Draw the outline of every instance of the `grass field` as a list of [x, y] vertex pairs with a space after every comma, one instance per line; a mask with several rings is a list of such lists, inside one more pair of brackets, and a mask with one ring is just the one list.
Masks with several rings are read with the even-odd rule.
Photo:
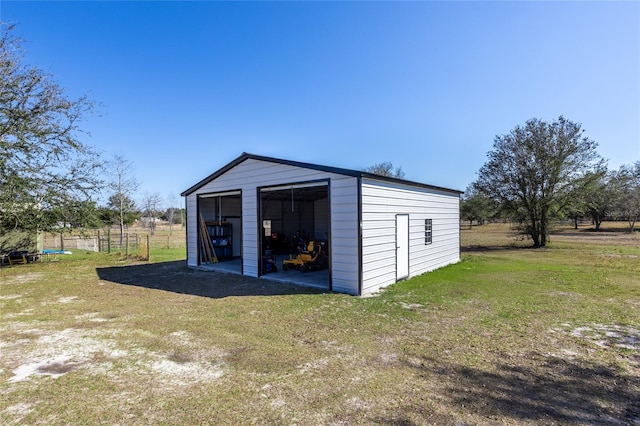
[[552, 235], [550, 247], [535, 250], [513, 237], [507, 225], [487, 225], [462, 231], [463, 258], [462, 262], [392, 286], [376, 297], [360, 298], [225, 274], [190, 270], [183, 265], [184, 249], [152, 250], [152, 263], [136, 262], [118, 255], [74, 253], [60, 261], [0, 268], [0, 424], [291, 424], [310, 425], [394, 424], [399, 425], [589, 424], [620, 425], [640, 423], [640, 238], [610, 227], [599, 233], [561, 228]]

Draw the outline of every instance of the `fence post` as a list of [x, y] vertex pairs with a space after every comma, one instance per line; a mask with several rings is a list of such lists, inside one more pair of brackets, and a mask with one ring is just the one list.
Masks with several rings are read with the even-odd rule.
[[100, 230], [97, 230], [98, 248], [98, 252], [101, 253], [102, 251], [101, 237]]
[[64, 235], [62, 231], [60, 234], [61, 248], [61, 250], [64, 251]]
[[111, 242], [110, 231], [110, 227], [107, 231], [107, 251], [110, 255], [111, 251]]
[[166, 248], [169, 249], [170, 249], [170, 236], [167, 236], [167, 244]]
[[150, 261], [150, 237], [148, 233], [146, 237], [147, 239], [147, 261]]
[[126, 246], [125, 247], [125, 255], [128, 256], [129, 254], [129, 235], [128, 231], [125, 235]]

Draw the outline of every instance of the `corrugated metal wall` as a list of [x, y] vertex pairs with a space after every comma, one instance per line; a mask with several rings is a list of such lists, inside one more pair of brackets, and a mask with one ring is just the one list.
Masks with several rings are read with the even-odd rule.
[[358, 233], [358, 178], [343, 176], [338, 176], [331, 180], [330, 194], [331, 200], [331, 249], [332, 283], [333, 290], [350, 294], [359, 294], [359, 263], [358, 248], [359, 244]]
[[279, 185], [324, 179], [330, 179], [331, 236], [332, 286], [335, 291], [357, 294], [358, 286], [357, 178], [272, 162], [247, 159], [187, 197], [188, 221], [188, 265], [197, 266], [197, 195], [242, 189], [242, 205], [243, 271], [245, 275], [258, 276], [258, 223], [257, 188], [269, 185]]
[[[413, 277], [445, 265], [459, 261], [460, 257], [459, 244], [459, 198], [458, 194], [363, 178], [362, 187], [362, 234], [363, 294], [367, 294], [396, 282], [396, 214], [409, 214], [409, 276]], [[433, 219], [433, 244], [425, 245], [425, 219]]]

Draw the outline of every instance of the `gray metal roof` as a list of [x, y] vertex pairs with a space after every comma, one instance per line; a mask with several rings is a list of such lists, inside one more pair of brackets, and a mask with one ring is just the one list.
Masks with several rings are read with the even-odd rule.
[[463, 191], [425, 184], [396, 178], [388, 177], [367, 172], [349, 169], [340, 168], [275, 158], [246, 153], [242, 153], [241, 155], [213, 173], [181, 193], [181, 196], [188, 196], [205, 185], [244, 161], [250, 159], [304, 168], [360, 178], [369, 178], [384, 181], [399, 183], [422, 188], [462, 194]]

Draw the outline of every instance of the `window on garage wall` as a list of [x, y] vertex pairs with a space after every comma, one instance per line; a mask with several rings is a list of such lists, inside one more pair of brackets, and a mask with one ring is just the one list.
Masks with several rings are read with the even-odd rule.
[[432, 243], [432, 219], [425, 219], [425, 245], [428, 245]]

